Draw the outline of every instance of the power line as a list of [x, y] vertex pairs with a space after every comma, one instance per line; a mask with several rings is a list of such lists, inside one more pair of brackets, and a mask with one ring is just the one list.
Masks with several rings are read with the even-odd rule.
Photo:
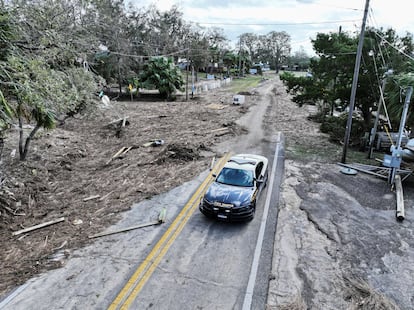
[[318, 1], [315, 1], [314, 4], [327, 7], [332, 7], [338, 9], [344, 10], [359, 11], [363, 11], [363, 10], [359, 8], [345, 7], [329, 4]]
[[176, 55], [184, 52], [188, 50], [188, 48], [177, 51], [162, 55], [135, 55], [122, 53], [114, 51], [108, 51], [112, 54], [128, 57], [137, 58], [144, 58], [161, 57], [166, 57]]
[[328, 24], [347, 23], [356, 22], [360, 20], [339, 20], [333, 21], [311, 22], [307, 22], [285, 23], [239, 23], [217, 22], [199, 22], [189, 21], [197, 24], [210, 25], [222, 25], [233, 26], [231, 25], [238, 26], [284, 26], [305, 25], [309, 25]]
[[[380, 27], [378, 27], [378, 23], [375, 18], [374, 13], [375, 12], [371, 9], [370, 8], [370, 13], [369, 15], [373, 25], [373, 30], [376, 35], [381, 39], [381, 43], [383, 42], [387, 44], [394, 49], [411, 60], [414, 60], [414, 58], [413, 56], [406, 53], [401, 49], [397, 47], [388, 41], [386, 40], [385, 36], [382, 35], [377, 31], [374, 29], [380, 29]], [[380, 44], [379, 47], [381, 50]]]
[[394, 49], [411, 60], [414, 61], [414, 57], [408, 54], [401, 49], [400, 49], [385, 39], [385, 36], [382, 36], [376, 31], [373, 32], [381, 39], [381, 42], [383, 42], [387, 44]]

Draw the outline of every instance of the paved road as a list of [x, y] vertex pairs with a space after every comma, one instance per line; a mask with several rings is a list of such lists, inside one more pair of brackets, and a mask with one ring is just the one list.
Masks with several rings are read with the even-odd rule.
[[[262, 154], [268, 157], [273, 173], [270, 177], [268, 185], [259, 201], [255, 219], [251, 222], [239, 224], [220, 223], [206, 218], [196, 210], [181, 231], [173, 240], [168, 250], [159, 262], [154, 265], [155, 269], [135, 298], [130, 303], [132, 309], [265, 309], [277, 218], [278, 191], [283, 173], [284, 143], [282, 135], [267, 137], [262, 128], [262, 120], [268, 107], [272, 100], [272, 82], [268, 81], [259, 88], [260, 95], [254, 107], [240, 120], [240, 124], [249, 128], [249, 134], [217, 146], [217, 152], [249, 152]], [[94, 244], [76, 252], [63, 268], [49, 272], [28, 282], [2, 302], [0, 308], [5, 309], [107, 309], [125, 286], [126, 282], [143, 263], [151, 252], [158, 240], [162, 240], [175, 219], [191, 196], [208, 176], [207, 171], [196, 179], [162, 195], [135, 205], [113, 229], [127, 227], [154, 220], [158, 215], [162, 207], [167, 207], [167, 223], [97, 239]]]

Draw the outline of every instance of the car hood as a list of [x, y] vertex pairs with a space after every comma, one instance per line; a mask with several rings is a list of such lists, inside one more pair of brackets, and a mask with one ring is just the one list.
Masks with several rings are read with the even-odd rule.
[[245, 205], [249, 203], [254, 192], [253, 188], [249, 187], [243, 187], [227, 185], [215, 182], [213, 182], [208, 189], [204, 197], [206, 199], [211, 203], [218, 202], [228, 204], [232, 204], [237, 207], [241, 205]]

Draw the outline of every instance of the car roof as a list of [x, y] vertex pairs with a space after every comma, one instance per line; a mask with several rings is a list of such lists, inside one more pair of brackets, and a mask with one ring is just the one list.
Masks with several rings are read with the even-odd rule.
[[248, 170], [254, 170], [258, 162], [266, 158], [262, 157], [264, 156], [249, 154], [238, 154], [233, 156], [227, 161], [227, 162], [224, 167], [227, 168], [239, 169]]

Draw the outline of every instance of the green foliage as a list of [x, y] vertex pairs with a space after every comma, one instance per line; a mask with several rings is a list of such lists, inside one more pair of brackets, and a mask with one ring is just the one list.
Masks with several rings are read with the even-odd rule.
[[290, 35], [284, 31], [279, 32], [275, 31], [272, 31], [265, 35], [257, 35], [253, 33], [245, 33], [240, 36], [239, 42], [241, 53], [242, 55], [244, 50], [248, 57], [249, 63], [246, 67], [249, 69], [249, 64], [257, 63], [265, 63], [270, 64], [273, 69], [279, 70], [281, 65], [287, 62], [289, 56], [291, 51]]
[[[344, 138], [345, 134], [345, 130], [348, 116], [345, 112], [338, 117], [334, 116], [329, 116], [325, 117], [320, 127], [321, 132], [329, 134], [330, 141], [338, 144], [342, 142]], [[349, 143], [350, 146], [359, 146], [364, 132], [363, 127], [364, 129], [364, 124], [362, 119], [353, 117], [353, 119]]]
[[85, 54], [92, 45], [93, 40], [85, 40], [85, 34], [81, 34], [83, 27], [77, 27], [75, 19], [68, 18], [77, 14], [76, 2], [60, 1], [46, 1], [27, 2], [17, 10], [13, 10], [13, 1], [10, 6], [0, 8], [0, 46], [7, 48], [6, 52], [0, 51], [0, 125], [3, 129], [15, 116], [21, 128], [24, 122], [36, 125], [26, 138], [21, 130], [19, 137], [19, 147], [20, 159], [25, 160], [30, 142], [39, 128], [51, 129], [55, 127], [58, 117], [81, 110], [80, 108], [93, 101], [93, 93], [97, 88], [97, 80], [91, 72], [84, 70], [81, 59], [85, 60]]
[[10, 22], [10, 14], [4, 7], [0, 7], [0, 61], [4, 61], [9, 53], [9, 49], [12, 48], [10, 41], [14, 38], [15, 34], [13, 27]]
[[184, 84], [181, 72], [177, 66], [175, 66], [171, 58], [157, 57], [158, 58], [153, 58], [145, 65], [142, 73], [140, 76], [141, 85], [145, 88], [152, 89], [158, 89], [161, 96], [166, 99], [171, 100], [175, 99], [174, 95], [177, 90], [181, 90]]
[[4, 136], [4, 133], [11, 123], [14, 113], [5, 99], [3, 94], [0, 89], [0, 138]]
[[[287, 73], [279, 75], [289, 93], [293, 95], [293, 100], [301, 106], [305, 104], [319, 104], [322, 124], [321, 129], [325, 132], [330, 134], [332, 141], [338, 142], [343, 139], [346, 123], [342, 119], [327, 117], [328, 112], [331, 117], [338, 105], [345, 109], [349, 104], [353, 79], [358, 37], [341, 32], [327, 34], [319, 33], [313, 43], [314, 49], [318, 56], [312, 59], [310, 65], [311, 78], [298, 77]], [[355, 107], [361, 117], [353, 121], [351, 129], [351, 139], [354, 144], [358, 144], [361, 138], [369, 129], [372, 124], [371, 119], [371, 111], [376, 109], [376, 104], [379, 100], [379, 85], [384, 74], [391, 67], [395, 68], [398, 74], [388, 82], [386, 92], [387, 106], [392, 124], [398, 126], [402, 111], [401, 94], [400, 90], [406, 88], [409, 84], [413, 85], [414, 80], [407, 72], [412, 71], [413, 61], [400, 52], [402, 50], [410, 53], [413, 49], [412, 36], [407, 34], [406, 38], [399, 38], [393, 30], [384, 31], [375, 29], [367, 29], [363, 49], [355, 100]], [[413, 124], [414, 119], [411, 115], [408, 120]], [[391, 45], [399, 46], [400, 51]], [[385, 54], [389, 63], [385, 63]], [[384, 44], [385, 39], [388, 44]]]
[[136, 94], [138, 94], [139, 90], [139, 79], [138, 77], [135, 77], [127, 79], [128, 86], [126, 88], [126, 92], [133, 95]]
[[308, 69], [310, 64], [310, 58], [305, 51], [303, 47], [298, 51], [297, 51], [287, 59], [287, 63], [291, 68], [295, 67], [298, 71], [303, 71]]
[[50, 129], [54, 128], [56, 124], [56, 116], [53, 111], [41, 105], [38, 105], [33, 108], [31, 115], [38, 125], [41, 125], [43, 128]]
[[[410, 72], [408, 73], [401, 74], [388, 78], [386, 90], [386, 99], [389, 116], [394, 127], [398, 128], [400, 119], [402, 114], [404, 104], [406, 97], [406, 91], [410, 85], [411, 86], [414, 87], [414, 74]], [[409, 127], [414, 128], [414, 96], [412, 96], [410, 101], [409, 112], [406, 123]]]
[[297, 76], [292, 73], [288, 72], [282, 72], [279, 76], [282, 81], [286, 87], [287, 92], [293, 95], [292, 100], [300, 106], [302, 106], [305, 104], [314, 104], [319, 101], [324, 99], [324, 94], [323, 87], [318, 80], [315, 81], [312, 77], [304, 76]]

